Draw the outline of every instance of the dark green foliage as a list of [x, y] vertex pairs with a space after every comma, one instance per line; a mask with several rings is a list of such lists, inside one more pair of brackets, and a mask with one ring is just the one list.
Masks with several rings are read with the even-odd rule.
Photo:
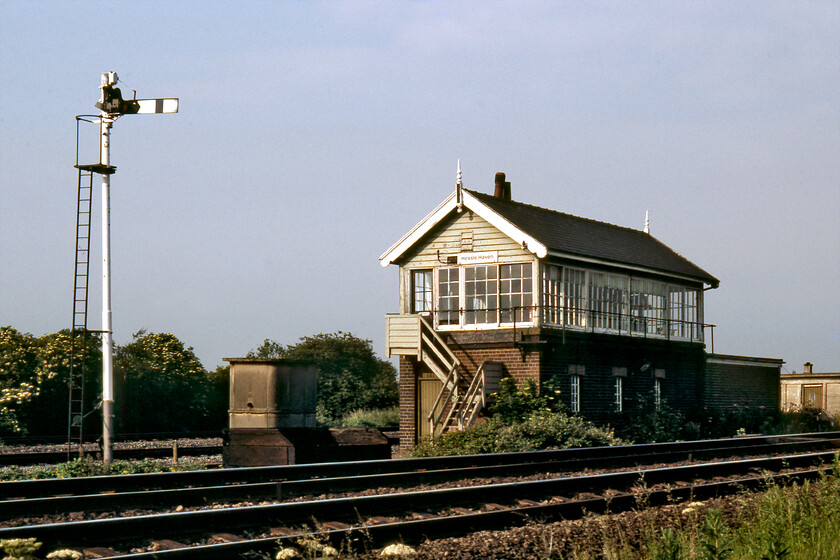
[[491, 396], [491, 403], [488, 408], [489, 415], [504, 421], [521, 421], [535, 413], [540, 412], [550, 413], [563, 411], [563, 405], [557, 397], [559, 393], [550, 385], [544, 384], [541, 392], [533, 379], [526, 380], [525, 386], [521, 389], [518, 388], [514, 379], [509, 376], [501, 380], [499, 386], [499, 392]]
[[190, 431], [201, 429], [208, 413], [207, 405], [209, 389], [207, 373], [191, 348], [186, 346], [172, 334], [139, 332], [134, 334], [134, 341], [124, 346], [117, 347], [115, 354], [115, 376], [122, 381], [122, 390], [117, 402], [120, 431], [137, 433], [152, 432]]
[[505, 378], [500, 383], [500, 393], [493, 395], [493, 403], [489, 408], [490, 419], [466, 430], [449, 432], [438, 438], [421, 441], [412, 452], [412, 456], [429, 456], [508, 452], [613, 445], [619, 445], [623, 443], [608, 430], [601, 428], [579, 417], [565, 414], [553, 389], [544, 387], [544, 392], [539, 392], [534, 381], [528, 381], [522, 389], [518, 389], [513, 378]]
[[230, 366], [219, 366], [213, 371], [207, 373], [208, 382], [207, 413], [202, 430], [221, 430], [228, 427], [229, 419], [228, 413], [230, 405]]
[[818, 412], [807, 409], [787, 412], [763, 407], [734, 407], [726, 410], [700, 409], [684, 414], [670, 407], [664, 398], [657, 408], [652, 395], [639, 396], [625, 412], [611, 415], [608, 426], [613, 427], [617, 436], [635, 443], [647, 443], [671, 441], [683, 441], [729, 437], [741, 434], [777, 434], [828, 431], [831, 424], [820, 420]]
[[707, 513], [704, 524], [701, 528], [701, 540], [700, 549], [702, 558], [708, 560], [725, 560], [733, 556], [733, 540], [725, 520], [720, 511], [711, 508]]
[[391, 363], [378, 358], [373, 351], [371, 341], [358, 338], [348, 333], [339, 332], [303, 337], [297, 344], [286, 346], [266, 339], [260, 347], [248, 353], [249, 357], [296, 359], [314, 361], [319, 367], [318, 394], [318, 416], [325, 422], [331, 424], [339, 421], [354, 410], [391, 408], [400, 402], [396, 379], [396, 371]]
[[[70, 357], [70, 333], [67, 329], [37, 338], [9, 327], [1, 327], [0, 332], [0, 425], [0, 436], [33, 434], [51, 436], [66, 435], [68, 418], [68, 389]], [[82, 336], [77, 336], [74, 351], [77, 366], [83, 362], [85, 377], [85, 410], [90, 411], [95, 408], [101, 389], [101, 356], [99, 335], [89, 332], [84, 345]], [[94, 426], [96, 415], [90, 415], [86, 421], [86, 430]]]
[[610, 423], [614, 428], [617, 436], [633, 443], [649, 443], [673, 441], [684, 439], [697, 439], [695, 438], [684, 438], [686, 423], [684, 414], [670, 407], [664, 398], [657, 407], [653, 395], [640, 395], [629, 409], [621, 414], [614, 415]]

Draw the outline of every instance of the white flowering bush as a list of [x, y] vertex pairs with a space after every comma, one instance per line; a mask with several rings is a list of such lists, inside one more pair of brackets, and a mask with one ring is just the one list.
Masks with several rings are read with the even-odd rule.
[[32, 555], [43, 545], [34, 538], [17, 538], [15, 539], [4, 539], [0, 540], [0, 548], [2, 548], [6, 555], [2, 560], [33, 560], [36, 558]]
[[380, 556], [393, 559], [400, 558], [409, 558], [417, 554], [416, 550], [409, 546], [401, 543], [396, 544], [392, 544], [386, 547], [380, 552]]
[[280, 548], [275, 557], [276, 560], [288, 560], [301, 557], [297, 549], [290, 547]]
[[51, 552], [45, 557], [49, 560], [83, 560], [83, 556], [80, 552], [70, 549], [62, 549]]

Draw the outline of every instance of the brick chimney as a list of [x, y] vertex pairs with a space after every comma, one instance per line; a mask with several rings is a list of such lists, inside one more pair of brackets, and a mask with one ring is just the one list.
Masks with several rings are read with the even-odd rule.
[[812, 374], [813, 372], [812, 370], [813, 364], [809, 362], [808, 362], [804, 364], [803, 368], [803, 374]]
[[505, 173], [501, 172], [497, 172], [495, 175], [495, 182], [494, 197], [500, 199], [509, 201], [512, 199], [511, 194], [511, 186], [510, 182], [505, 181]]

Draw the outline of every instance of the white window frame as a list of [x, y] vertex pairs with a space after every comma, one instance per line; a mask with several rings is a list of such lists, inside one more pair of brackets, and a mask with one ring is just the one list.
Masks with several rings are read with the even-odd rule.
[[614, 376], [614, 399], [615, 411], [619, 413], [623, 412], [623, 377], [619, 376]]
[[657, 410], [661, 407], [662, 397], [661, 398], [662, 392], [661, 390], [662, 388], [661, 378], [657, 377], [654, 380], [654, 391], [653, 389], [654, 397], [654, 403]]
[[[507, 328], [514, 325], [518, 326], [534, 325], [535, 317], [534, 309], [536, 298], [534, 287], [535, 269], [536, 265], [534, 261], [484, 264], [455, 265], [437, 268], [434, 276], [436, 292], [433, 297], [437, 310], [435, 321], [436, 327], [442, 330], [462, 330], [500, 328]], [[486, 278], [490, 274], [485, 274], [485, 279], [468, 278], [468, 269], [473, 270], [484, 269], [485, 273], [491, 267], [496, 271], [493, 280], [494, 293], [488, 293], [490, 283]], [[521, 273], [530, 272], [528, 277], [521, 276], [502, 280], [503, 268], [521, 266]], [[516, 309], [513, 313], [502, 305], [502, 298], [507, 296], [513, 300], [520, 299], [522, 309]], [[449, 278], [449, 270], [458, 270], [457, 289], [457, 311], [450, 307], [456, 295], [451, 292], [456, 283]], [[445, 310], [441, 309], [442, 298], [449, 298], [450, 306]], [[444, 285], [441, 281], [442, 271], [447, 271]], [[507, 282], [510, 287], [508, 291], [503, 291], [503, 282]], [[446, 284], [447, 295], [440, 295]], [[457, 312], [457, 321], [452, 321], [453, 313]], [[512, 320], [504, 320], [508, 314]], [[468, 288], [472, 288], [469, 295]]]
[[570, 387], [571, 409], [573, 413], [579, 413], [581, 404], [581, 375], [573, 374], [570, 379]]
[[[423, 268], [421, 269], [411, 269], [409, 272], [410, 296], [409, 308], [411, 313], [426, 315], [430, 315], [434, 307], [435, 299], [435, 286], [436, 276], [432, 268]], [[418, 290], [418, 286], [416, 282], [416, 275], [423, 275], [423, 284], [422, 288]], [[418, 303], [422, 301], [423, 309], [419, 309]], [[422, 299], [417, 298], [422, 294]]]
[[669, 283], [649, 278], [543, 262], [540, 269], [540, 292], [542, 307], [540, 315], [543, 325], [565, 329], [623, 335], [703, 342], [703, 328], [702, 290], [689, 286]]

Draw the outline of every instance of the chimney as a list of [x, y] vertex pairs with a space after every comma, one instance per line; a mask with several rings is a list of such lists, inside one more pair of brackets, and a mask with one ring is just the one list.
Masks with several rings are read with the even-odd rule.
[[505, 173], [501, 172], [497, 172], [495, 175], [495, 182], [494, 197], [500, 199], [510, 201], [511, 199], [511, 186], [510, 182], [505, 181]]
[[813, 364], [809, 362], [805, 363], [803, 367], [804, 367], [803, 374], [812, 374], [813, 372], [812, 370]]

